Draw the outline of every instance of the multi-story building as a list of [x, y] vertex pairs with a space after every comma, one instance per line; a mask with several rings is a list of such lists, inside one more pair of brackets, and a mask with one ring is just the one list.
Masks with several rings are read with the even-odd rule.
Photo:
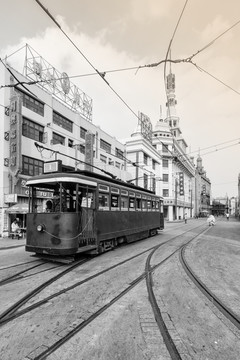
[[139, 123], [137, 129], [132, 135], [130, 139], [126, 139], [125, 143], [126, 145], [127, 157], [131, 160], [131, 164], [128, 164], [128, 169], [131, 173], [136, 184], [154, 189], [157, 194], [164, 197], [164, 217], [170, 221], [183, 218], [186, 213], [189, 218], [193, 216], [194, 203], [195, 197], [195, 184], [194, 180], [195, 172], [195, 167], [192, 159], [186, 154], [187, 145], [182, 135], [179, 125], [179, 117], [176, 116], [175, 85], [175, 80], [174, 76], [171, 72], [167, 78], [167, 94], [168, 98], [167, 103], [167, 119], [159, 119], [153, 131], [150, 119], [145, 115], [139, 116]]
[[202, 164], [202, 159], [199, 154], [197, 159], [197, 163], [195, 177], [195, 214], [198, 216], [206, 216], [211, 213], [212, 208], [211, 203], [211, 183], [209, 179], [206, 175], [206, 172]]
[[130, 181], [136, 185], [150, 190], [154, 192], [159, 195], [161, 194], [160, 184], [161, 174], [161, 159], [158, 152], [152, 144], [152, 125], [149, 118], [145, 115], [143, 113], [139, 113], [139, 117], [138, 124], [136, 129], [131, 135], [131, 137], [124, 140], [122, 140], [126, 147], [127, 160], [127, 169], [131, 176]]
[[179, 124], [179, 118], [176, 113], [175, 86], [175, 76], [171, 72], [167, 77], [167, 118], [164, 120], [159, 120], [153, 132], [153, 144], [160, 155], [162, 159], [162, 194], [164, 198], [164, 217], [170, 220], [182, 219], [186, 213], [189, 218], [193, 216], [195, 192], [194, 182], [195, 170], [193, 159], [187, 155], [187, 144], [183, 137]]
[[[127, 180], [126, 165], [126, 157], [124, 145], [92, 123], [92, 99], [71, 83], [66, 73], [60, 73], [31, 49], [27, 47], [27, 52], [24, 75], [15, 70], [7, 63], [0, 62], [0, 76], [3, 87], [0, 93], [0, 112], [1, 116], [0, 127], [1, 138], [0, 145], [0, 236], [5, 234], [9, 231], [11, 222], [14, 217], [19, 217], [24, 227], [26, 223], [25, 215], [28, 210], [28, 189], [25, 181], [31, 176], [41, 174], [43, 170], [44, 162], [55, 159], [61, 161], [63, 168], [71, 170], [83, 169], [111, 175], [123, 180]], [[45, 194], [40, 192], [38, 204], [39, 208], [43, 205]]]
[[229, 204], [227, 194], [226, 197], [217, 197], [213, 199], [212, 204], [212, 211], [213, 215], [220, 216], [222, 216], [226, 214], [229, 210]]

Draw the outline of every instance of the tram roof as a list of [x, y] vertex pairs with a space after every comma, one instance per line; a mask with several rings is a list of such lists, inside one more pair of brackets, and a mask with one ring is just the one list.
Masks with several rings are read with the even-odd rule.
[[[96, 187], [99, 180], [126, 187], [136, 191], [143, 191], [156, 196], [156, 195], [153, 191], [131, 184], [119, 179], [115, 179], [96, 173], [84, 170], [79, 170], [77, 171], [69, 172], [51, 173], [35, 176], [28, 180], [26, 185], [38, 185], [46, 183], [63, 182], [73, 182], [78, 183], [85, 184]], [[160, 197], [162, 196], [157, 196]]]

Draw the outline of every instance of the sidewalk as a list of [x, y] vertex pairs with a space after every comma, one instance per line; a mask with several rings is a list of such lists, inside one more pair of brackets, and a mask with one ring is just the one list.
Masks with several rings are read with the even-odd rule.
[[0, 250], [8, 249], [13, 248], [25, 246], [26, 242], [26, 238], [22, 238], [18, 240], [19, 239], [13, 239], [6, 237], [2, 238], [1, 236], [0, 238]]

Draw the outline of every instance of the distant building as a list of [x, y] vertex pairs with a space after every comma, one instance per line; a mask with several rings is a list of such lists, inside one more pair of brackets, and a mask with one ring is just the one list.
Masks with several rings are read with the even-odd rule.
[[176, 106], [177, 102], [175, 98], [175, 75], [171, 73], [167, 76], [167, 118], [164, 120], [160, 119], [157, 123], [153, 133], [153, 143], [162, 158], [162, 195], [164, 198], [164, 215], [169, 221], [183, 219], [185, 212], [189, 218], [193, 216], [195, 188], [194, 184], [195, 168], [192, 159], [186, 154], [187, 144], [183, 137], [179, 124], [179, 118], [176, 113]]
[[161, 195], [160, 181], [162, 172], [161, 169], [161, 159], [158, 152], [152, 143], [152, 125], [149, 118], [145, 115], [143, 113], [139, 113], [139, 118], [137, 127], [130, 137], [122, 140], [126, 147], [127, 160], [127, 170], [131, 175], [131, 182], [138, 186], [154, 191], [157, 195]]
[[195, 172], [195, 167], [192, 159], [189, 158], [186, 153], [187, 145], [181, 134], [179, 123], [179, 117], [176, 116], [175, 85], [175, 77], [171, 72], [167, 78], [167, 93], [168, 97], [167, 104], [167, 119], [159, 119], [153, 131], [150, 119], [143, 115], [139, 116], [139, 122], [137, 128], [130, 138], [125, 140], [127, 157], [132, 162], [128, 165], [128, 170], [132, 175], [135, 183], [141, 186], [148, 187], [155, 190], [157, 194], [164, 197], [164, 218], [170, 221], [183, 219], [186, 212], [188, 217], [193, 217], [195, 193], [195, 184], [194, 180]]
[[211, 183], [209, 179], [206, 175], [206, 172], [202, 164], [202, 159], [199, 154], [197, 159], [197, 163], [195, 177], [195, 214], [198, 216], [207, 216], [207, 214], [211, 213]]
[[229, 208], [228, 202], [228, 198], [227, 196], [225, 197], [217, 197], [213, 199], [212, 204], [212, 212], [215, 217], [215, 215], [218, 216], [225, 215]]
[[238, 179], [238, 194], [237, 203], [236, 208], [237, 206], [236, 215], [240, 221], [240, 174], [239, 172]]

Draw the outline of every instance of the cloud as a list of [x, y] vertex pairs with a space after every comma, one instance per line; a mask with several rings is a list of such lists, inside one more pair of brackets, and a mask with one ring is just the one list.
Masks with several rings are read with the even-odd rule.
[[130, 1], [130, 12], [129, 17], [130, 17], [135, 21], [143, 24], [146, 21], [158, 19], [159, 21], [162, 17], [166, 17], [169, 13], [169, 11], [172, 5], [172, 1], [171, 0], [165, 1], [166, 2], [160, 4], [158, 0], [154, 0], [150, 1], [146, 0], [134, 0]]

